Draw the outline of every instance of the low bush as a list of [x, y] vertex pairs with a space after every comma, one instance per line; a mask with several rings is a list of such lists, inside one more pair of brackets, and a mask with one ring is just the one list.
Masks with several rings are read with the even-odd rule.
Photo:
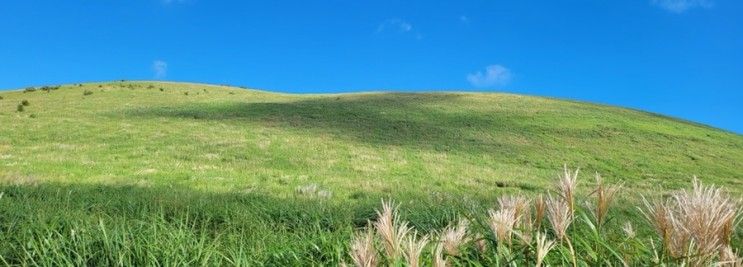
[[29, 101], [24, 99], [24, 100], [21, 101], [21, 105], [26, 106], [30, 106], [30, 102]]
[[59, 86], [44, 86], [39, 89], [48, 93], [54, 90], [57, 90], [61, 87]]
[[93, 93], [93, 91], [87, 90], [86, 89], [83, 93], [84, 96], [92, 95]]
[[17, 112], [23, 112], [25, 109], [24, 105], [20, 104], [17, 106]]

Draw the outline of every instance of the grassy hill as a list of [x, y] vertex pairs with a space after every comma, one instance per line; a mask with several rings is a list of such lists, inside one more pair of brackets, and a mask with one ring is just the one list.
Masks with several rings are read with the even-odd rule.
[[[589, 193], [596, 172], [612, 183], [624, 182], [626, 202], [637, 202], [640, 194], [653, 195], [688, 186], [694, 174], [707, 184], [723, 186], [732, 193], [743, 193], [743, 136], [706, 126], [639, 111], [579, 102], [497, 93], [373, 93], [310, 95], [283, 94], [213, 85], [147, 82], [113, 82], [63, 86], [48, 90], [0, 92], [0, 191], [1, 242], [0, 253], [9, 264], [42, 259], [56, 247], [63, 256], [102, 242], [112, 251], [123, 251], [121, 240], [156, 247], [185, 241], [190, 247], [157, 252], [160, 257], [191, 255], [199, 250], [223, 253], [203, 261], [234, 259], [250, 260], [246, 264], [336, 263], [347, 255], [342, 251], [352, 230], [374, 217], [374, 209], [382, 196], [397, 199], [409, 207], [425, 210], [404, 215], [414, 225], [425, 230], [441, 227], [455, 216], [454, 206], [470, 202], [491, 206], [503, 194], [535, 195], [549, 189], [564, 165], [581, 168], [580, 192]], [[98, 233], [105, 224], [122, 235], [101, 241], [94, 234], [79, 242], [54, 244], [54, 234], [69, 237], [76, 227]], [[146, 258], [147, 253], [128, 246], [131, 259]], [[52, 245], [22, 249], [31, 240]], [[47, 225], [27, 229], [23, 224]], [[452, 208], [443, 208], [441, 203], [450, 203]], [[153, 263], [133, 260], [131, 264]]]

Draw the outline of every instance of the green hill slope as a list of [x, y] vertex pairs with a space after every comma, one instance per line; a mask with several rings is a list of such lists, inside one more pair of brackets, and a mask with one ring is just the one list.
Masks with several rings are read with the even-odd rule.
[[[28, 92], [3, 92], [0, 107], [0, 174], [6, 182], [20, 181], [154, 185], [179, 185], [216, 191], [255, 190], [291, 195], [297, 187], [314, 184], [342, 198], [373, 192], [392, 194], [436, 191], [467, 194], [489, 194], [498, 190], [542, 190], [564, 164], [582, 168], [584, 173], [600, 173], [609, 181], [625, 181], [627, 186], [645, 191], [657, 186], [672, 188], [687, 184], [692, 175], [743, 192], [743, 136], [639, 111], [570, 101], [496, 93], [427, 93], [423, 94], [377, 93], [327, 95], [289, 95], [227, 87], [191, 84], [136, 82], [107, 83], [64, 86], [57, 90]], [[23, 99], [30, 102], [23, 112], [17, 112], [17, 106]]]
[[[456, 246], [463, 254], [444, 257], [453, 266], [497, 266], [509, 261], [514, 265], [534, 265], [534, 244], [514, 235], [512, 255], [489, 226], [504, 220], [521, 219], [497, 201], [499, 197], [517, 194], [535, 197], [551, 187], [564, 164], [580, 168], [574, 219], [568, 231], [574, 245], [560, 241], [544, 262], [550, 266], [569, 266], [573, 257], [580, 266], [622, 265], [633, 266], [660, 265], [655, 248], [663, 243], [636, 209], [641, 194], [653, 198], [677, 188], [688, 188], [693, 175], [738, 194], [743, 193], [743, 136], [700, 125], [633, 110], [569, 101], [496, 93], [375, 93], [324, 95], [291, 95], [210, 85], [144, 82], [116, 82], [64, 86], [47, 90], [0, 92], [0, 264], [15, 266], [233, 266], [334, 266], [350, 262], [350, 237], [376, 219], [380, 198], [392, 199], [401, 204], [400, 217], [416, 230], [408, 236], [429, 235], [431, 241], [422, 254], [423, 266], [430, 266], [443, 228], [465, 218], [471, 223], [466, 235], [478, 241]], [[593, 176], [597, 171], [610, 183], [625, 183], [598, 229], [593, 221]], [[517, 229], [530, 235], [542, 230], [550, 240], [558, 238], [550, 220], [522, 220]], [[743, 232], [730, 221], [726, 238], [733, 251], [740, 251]], [[671, 266], [684, 261], [662, 254], [660, 261]], [[537, 200], [524, 202], [537, 213]], [[403, 266], [392, 258], [381, 265]], [[493, 220], [495, 207], [504, 215]]]

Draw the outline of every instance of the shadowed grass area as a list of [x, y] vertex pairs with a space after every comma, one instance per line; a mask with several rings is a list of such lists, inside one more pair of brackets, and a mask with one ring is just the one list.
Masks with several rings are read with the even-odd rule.
[[[510, 95], [450, 94], [413, 94], [391, 93], [309, 97], [289, 101], [246, 103], [206, 103], [127, 110], [125, 115], [149, 118], [163, 117], [199, 121], [212, 121], [275, 128], [298, 135], [309, 134], [365, 144], [373, 147], [410, 150], [461, 156], [470, 162], [485, 157], [495, 162], [523, 166], [543, 171], [555, 169], [565, 162], [580, 162], [585, 169], [640, 185], [659, 184], [670, 186], [678, 185], [678, 178], [698, 173], [714, 180], [721, 177], [738, 177], [742, 166], [734, 159], [742, 157], [743, 143], [734, 135], [718, 132], [713, 129], [646, 113], [603, 106]], [[736, 179], [724, 179], [736, 188], [742, 185]]]
[[[375, 216], [374, 212], [381, 196], [370, 197], [342, 203], [299, 195], [289, 198], [277, 198], [263, 193], [206, 193], [178, 187], [164, 188], [148, 188], [132, 186], [118, 186], [39, 184], [41, 185], [1, 186], [0, 213], [0, 262], [13, 265], [137, 265], [215, 265], [236, 264], [284, 266], [337, 264], [344, 258], [347, 240], [355, 229], [363, 226]], [[411, 197], [406, 203], [417, 212], [405, 215], [424, 230], [443, 226], [454, 217], [456, 205], [441, 205], [454, 200], [435, 199], [427, 196]]]

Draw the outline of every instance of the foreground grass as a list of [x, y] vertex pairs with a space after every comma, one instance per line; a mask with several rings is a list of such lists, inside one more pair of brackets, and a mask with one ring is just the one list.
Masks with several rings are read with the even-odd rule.
[[[0, 262], [5, 265], [80, 266], [225, 265], [286, 266], [335, 265], [354, 262], [352, 238], [373, 222], [383, 221], [378, 213], [381, 195], [347, 201], [340, 201], [299, 194], [291, 198], [278, 198], [257, 192], [243, 193], [204, 193], [185, 188], [148, 188], [131, 186], [79, 185], [45, 184], [0, 186]], [[536, 259], [534, 243], [538, 239], [532, 232], [525, 244], [521, 223], [505, 224], [508, 241], [494, 229], [494, 209], [502, 210], [515, 207], [504, 202], [484, 204], [441, 195], [421, 194], [397, 198], [399, 206], [390, 225], [398, 226], [405, 221], [410, 230], [404, 235], [414, 239], [426, 238], [430, 243], [420, 256], [422, 265], [433, 265], [436, 257], [443, 258], [450, 265], [533, 265]], [[571, 265], [573, 252], [580, 265], [634, 265], [679, 264], [689, 261], [684, 258], [674, 258], [664, 254], [663, 242], [637, 210], [631, 193], [621, 192], [611, 204], [603, 223], [598, 224], [590, 209], [592, 196], [577, 196], [576, 213], [567, 232], [574, 252], [568, 249], [565, 242], [560, 242], [541, 260], [545, 265]], [[546, 239], [561, 241], [545, 213], [532, 230], [541, 232]], [[469, 221], [465, 236], [446, 241], [444, 232], [462, 220]], [[376, 263], [398, 265], [406, 262], [403, 257], [385, 259], [381, 237], [376, 245], [380, 251]], [[730, 244], [734, 251], [740, 251], [743, 233], [736, 224]], [[438, 242], [457, 244], [456, 253], [435, 251]], [[633, 224], [631, 234], [626, 231], [626, 224]], [[531, 203], [526, 203], [528, 211], [532, 212]]]
[[[7, 186], [0, 188], [4, 194], [0, 200], [0, 255], [4, 264], [59, 266], [64, 265], [83, 265], [96, 266], [119, 265], [133, 266], [154, 265], [257, 265], [284, 266], [337, 264], [347, 257], [346, 248], [353, 231], [375, 217], [374, 209], [378, 206], [379, 198], [340, 203], [328, 200], [302, 196], [288, 199], [282, 199], [256, 193], [201, 193], [181, 188], [154, 188], [76, 185], [72, 186], [45, 184], [33, 186]], [[454, 202], [424, 197], [412, 202], [406, 201], [416, 212], [404, 216], [423, 229], [433, 229], [444, 225], [453, 219], [455, 206], [441, 208], [433, 205]]]

